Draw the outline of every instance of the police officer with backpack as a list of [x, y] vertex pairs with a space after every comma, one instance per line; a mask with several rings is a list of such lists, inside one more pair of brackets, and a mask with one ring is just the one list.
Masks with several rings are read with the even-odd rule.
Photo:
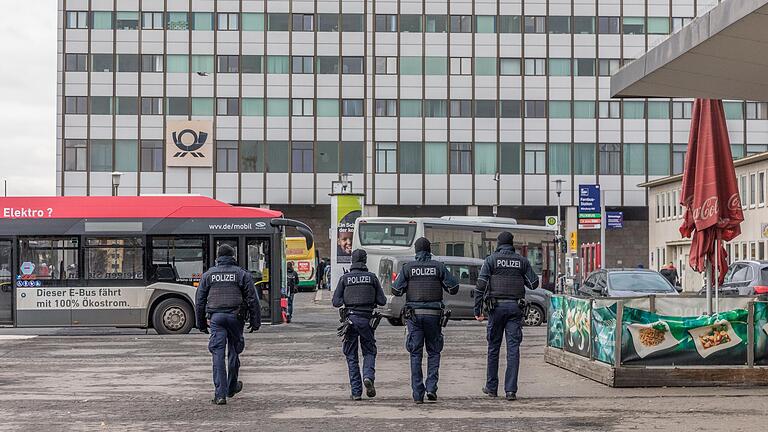
[[[395, 296], [406, 295], [406, 300], [404, 316], [407, 320], [408, 336], [406, 347], [410, 354], [411, 382], [414, 402], [418, 404], [423, 403], [425, 394], [429, 401], [436, 401], [440, 359], [443, 343], [442, 326], [448, 321], [443, 302], [443, 290], [454, 296], [459, 290], [458, 281], [446, 268], [443, 263], [432, 259], [430, 241], [423, 236], [415, 241], [416, 260], [405, 264], [393, 284], [392, 291]], [[426, 383], [423, 379], [422, 361], [425, 344], [428, 357]]]
[[[334, 307], [344, 307], [342, 320], [346, 322], [347, 327], [344, 334], [343, 351], [347, 361], [351, 388], [351, 398], [356, 401], [360, 401], [364, 384], [368, 398], [376, 397], [375, 383], [375, 361], [377, 352], [376, 341], [374, 335], [375, 323], [373, 327], [374, 311], [377, 305], [382, 306], [386, 304], [386, 298], [379, 281], [375, 274], [368, 271], [366, 266], [367, 254], [363, 249], [358, 249], [353, 252], [351, 257], [352, 261], [350, 271], [341, 276], [333, 296], [332, 303]], [[358, 354], [358, 342], [362, 351], [363, 357], [363, 366], [362, 383]]]
[[246, 319], [248, 319], [250, 332], [258, 330], [261, 322], [259, 301], [251, 274], [237, 265], [234, 248], [226, 244], [222, 244], [217, 251], [216, 265], [203, 274], [196, 294], [196, 307], [197, 329], [207, 334], [210, 327], [209, 349], [213, 358], [213, 378], [215, 389], [215, 396], [211, 403], [225, 406], [227, 397], [232, 397], [242, 390], [243, 384], [238, 378], [240, 364], [239, 355], [244, 350], [245, 344], [243, 332]]
[[487, 371], [487, 380], [482, 392], [491, 397], [497, 397], [499, 355], [502, 339], [506, 333], [507, 353], [507, 364], [504, 387], [506, 399], [510, 401], [516, 400], [516, 393], [518, 389], [519, 347], [523, 337], [522, 328], [524, 315], [526, 287], [533, 289], [538, 287], [539, 281], [528, 260], [516, 252], [513, 246], [513, 234], [505, 231], [497, 236], [497, 250], [486, 258], [478, 277], [475, 293], [475, 303], [474, 312], [476, 320], [483, 321], [488, 316], [487, 334], [488, 348]]

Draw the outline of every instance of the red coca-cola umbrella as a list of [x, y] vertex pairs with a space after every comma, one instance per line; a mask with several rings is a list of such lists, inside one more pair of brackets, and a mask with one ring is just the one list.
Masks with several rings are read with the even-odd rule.
[[[686, 208], [683, 223], [679, 230], [683, 237], [692, 237], [689, 261], [691, 268], [699, 272], [705, 271], [706, 263], [717, 263], [719, 278], [721, 284], [727, 269], [727, 254], [721, 242], [732, 240], [740, 234], [740, 223], [744, 220], [728, 134], [722, 101], [710, 99], [696, 99], [693, 108], [688, 146], [683, 176], [681, 203]], [[719, 250], [715, 260], [715, 249]]]

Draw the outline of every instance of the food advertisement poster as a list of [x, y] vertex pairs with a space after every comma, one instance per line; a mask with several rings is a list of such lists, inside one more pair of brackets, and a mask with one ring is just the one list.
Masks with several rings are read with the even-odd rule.
[[593, 333], [592, 344], [592, 353], [594, 359], [608, 364], [613, 365], [615, 361], [615, 339], [616, 317], [617, 303], [613, 300], [594, 300], [592, 308], [592, 329]]
[[590, 300], [578, 298], [569, 297], [564, 299], [564, 317], [564, 349], [569, 352], [584, 356], [589, 357], [591, 345], [590, 318], [590, 311], [591, 307]]
[[659, 366], [686, 365], [740, 365], [746, 363], [747, 331], [748, 311], [744, 309], [731, 310], [714, 316], [682, 317], [666, 316], [624, 306], [622, 326], [622, 365], [655, 365]]
[[554, 295], [550, 297], [550, 307], [548, 311], [547, 326], [548, 324], [548, 336], [547, 345], [551, 347], [562, 349], [564, 336], [563, 329], [563, 319], [564, 315], [563, 310], [565, 297]]
[[754, 307], [754, 323], [755, 327], [754, 331], [755, 349], [754, 357], [756, 365], [768, 365], [768, 302], [755, 302]]

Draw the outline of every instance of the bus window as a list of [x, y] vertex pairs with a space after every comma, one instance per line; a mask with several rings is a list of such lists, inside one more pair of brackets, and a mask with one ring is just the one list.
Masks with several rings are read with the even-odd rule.
[[13, 323], [12, 309], [13, 303], [12, 297], [14, 292], [12, 285], [11, 263], [12, 241], [0, 240], [0, 324], [4, 325]]
[[79, 279], [78, 254], [78, 238], [29, 237], [19, 238], [20, 264], [19, 274], [23, 280], [39, 281], [44, 286], [50, 286], [65, 285], [64, 280]]
[[200, 279], [205, 269], [205, 249], [204, 240], [199, 238], [152, 238], [152, 262], [153, 268], [152, 277], [157, 280], [157, 269], [161, 266], [169, 266], [174, 269], [178, 282], [194, 283]]
[[358, 229], [360, 232], [359, 237], [361, 246], [380, 246], [385, 245], [410, 247], [413, 243], [416, 231], [416, 224], [404, 223], [395, 223], [391, 224], [379, 223], [360, 223]]
[[144, 278], [144, 263], [143, 259], [144, 255], [143, 240], [139, 236], [129, 238], [86, 238], [85, 243], [85, 274], [87, 279], [95, 279], [140, 280]]
[[453, 264], [446, 264], [446, 268], [450, 271], [453, 276], [456, 277], [460, 284], [469, 284], [473, 285], [477, 283], [478, 270], [476, 266], [472, 266]]
[[218, 250], [221, 245], [226, 244], [234, 249], [234, 255], [235, 259], [239, 262], [238, 246], [238, 238], [230, 238], [224, 239], [218, 238], [220, 239], [215, 239], [215, 244], [214, 253], [218, 254]]
[[391, 260], [387, 259], [380, 260], [378, 276], [381, 285], [383, 290], [386, 295], [390, 295], [393, 277], [393, 264]]
[[252, 274], [257, 295], [259, 296], [262, 316], [270, 316], [271, 308], [270, 283], [270, 261], [269, 240], [255, 239], [246, 239], [246, 268]]
[[436, 255], [477, 258], [486, 258], [480, 253], [485, 249], [482, 245], [483, 236], [481, 232], [477, 232], [468, 229], [442, 228], [431, 227], [425, 225], [425, 237], [429, 239], [432, 244], [432, 252]]

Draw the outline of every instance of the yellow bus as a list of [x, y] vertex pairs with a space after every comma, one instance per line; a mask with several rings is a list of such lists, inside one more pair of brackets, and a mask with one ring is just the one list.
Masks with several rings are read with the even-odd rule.
[[304, 237], [285, 237], [285, 253], [287, 262], [293, 262], [294, 270], [299, 274], [299, 289], [314, 289], [316, 282], [316, 258], [314, 245], [308, 250], [306, 246], [306, 241]]

